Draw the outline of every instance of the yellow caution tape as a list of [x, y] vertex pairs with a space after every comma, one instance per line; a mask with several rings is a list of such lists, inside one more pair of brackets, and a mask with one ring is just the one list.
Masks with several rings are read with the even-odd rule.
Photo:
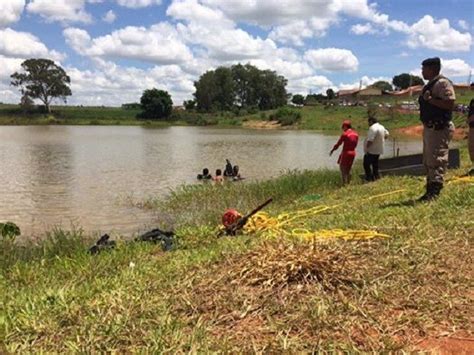
[[449, 180], [448, 183], [448, 184], [455, 183], [467, 183], [474, 184], [474, 176], [463, 176], [461, 177], [455, 177]]

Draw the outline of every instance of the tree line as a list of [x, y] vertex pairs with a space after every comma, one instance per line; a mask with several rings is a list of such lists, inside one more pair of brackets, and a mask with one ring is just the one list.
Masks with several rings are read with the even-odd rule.
[[[262, 70], [250, 64], [243, 65], [239, 63], [228, 67], [223, 66], [204, 72], [194, 84], [195, 88], [194, 99], [185, 101], [184, 105], [187, 110], [197, 110], [201, 112], [229, 111], [237, 109], [266, 110], [277, 108], [286, 105], [291, 95], [286, 91], [287, 79], [271, 70]], [[52, 100], [58, 98], [66, 102], [66, 98], [72, 95], [70, 86], [71, 81], [65, 70], [51, 60], [31, 58], [24, 61], [21, 65], [23, 72], [16, 72], [11, 75], [11, 85], [18, 87], [22, 96], [21, 101], [22, 106], [33, 105], [33, 99], [39, 99], [43, 104], [46, 112], [50, 113]], [[136, 117], [145, 119], [162, 118], [169, 117], [172, 111], [173, 103], [171, 96], [167, 91], [153, 88], [144, 91], [140, 99], [140, 103], [132, 103], [121, 105], [126, 109], [135, 109], [139, 108], [143, 111]], [[385, 91], [391, 91], [394, 87], [399, 90], [405, 89], [413, 85], [424, 85], [423, 78], [406, 73], [402, 73], [393, 77], [391, 84], [386, 81], [379, 81], [371, 85]], [[332, 89], [328, 89], [325, 94], [313, 94], [306, 96], [317, 101], [324, 99], [332, 99], [336, 96]], [[292, 102], [299, 105], [305, 103], [305, 98], [301, 94], [297, 94], [292, 97]]]

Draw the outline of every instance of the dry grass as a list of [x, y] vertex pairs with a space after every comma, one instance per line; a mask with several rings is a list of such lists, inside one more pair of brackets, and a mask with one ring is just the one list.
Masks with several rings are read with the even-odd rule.
[[[453, 255], [429, 261], [425, 267], [407, 273], [405, 259], [409, 253], [399, 256], [392, 254], [390, 243], [383, 241], [362, 242], [296, 243], [282, 240], [262, 243], [258, 247], [243, 254], [231, 256], [216, 264], [197, 270], [187, 277], [174, 311], [186, 318], [190, 328], [197, 324], [207, 324], [215, 349], [225, 349], [231, 351], [276, 351], [287, 348], [300, 351], [322, 349], [395, 350], [403, 348], [429, 333], [463, 330], [472, 334], [472, 302], [466, 289], [473, 275], [468, 265], [472, 257], [457, 246]], [[445, 287], [452, 282], [458, 287]]]

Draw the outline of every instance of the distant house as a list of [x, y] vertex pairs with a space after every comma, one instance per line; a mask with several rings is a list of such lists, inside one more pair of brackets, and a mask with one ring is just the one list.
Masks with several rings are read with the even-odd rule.
[[344, 104], [359, 100], [360, 99], [366, 99], [372, 97], [384, 95], [383, 94], [382, 90], [371, 86], [360, 89], [356, 89], [340, 90], [337, 94], [338, 100]]
[[453, 84], [454, 89], [457, 90], [474, 90], [474, 85], [472, 84]]
[[360, 90], [359, 92], [359, 96], [367, 97], [372, 96], [381, 96], [382, 94], [382, 90], [378, 88], [371, 86], [369, 86], [365, 88]]
[[338, 91], [337, 95], [339, 98], [355, 96], [359, 91], [359, 89], [350, 89], [346, 90], [342, 90]]

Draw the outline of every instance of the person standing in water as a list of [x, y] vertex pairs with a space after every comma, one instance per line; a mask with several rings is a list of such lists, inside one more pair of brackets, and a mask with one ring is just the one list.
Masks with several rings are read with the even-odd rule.
[[352, 129], [351, 121], [345, 120], [342, 124], [343, 133], [339, 139], [330, 152], [330, 155], [339, 148], [340, 145], [343, 144], [343, 148], [338, 160], [338, 164], [340, 165], [341, 176], [343, 185], [349, 184], [351, 179], [351, 170], [356, 154], [355, 150], [357, 146], [358, 142], [358, 133]]

